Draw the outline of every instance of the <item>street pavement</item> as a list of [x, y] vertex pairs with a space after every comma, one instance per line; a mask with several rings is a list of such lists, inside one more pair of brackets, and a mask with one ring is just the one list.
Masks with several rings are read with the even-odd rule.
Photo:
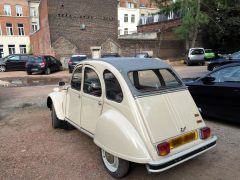
[[[112, 179], [105, 170], [100, 159], [100, 153], [98, 147], [94, 144], [93, 140], [84, 134], [76, 130], [67, 131], [58, 129], [59, 130], [52, 129], [50, 112], [46, 106], [46, 100], [47, 94], [51, 92], [55, 85], [49, 85], [16, 87], [0, 87], [0, 179], [75, 179]], [[164, 172], [155, 174], [148, 174], [144, 165], [136, 164], [132, 164], [131, 170], [128, 176], [122, 179], [159, 179], [170, 180], [174, 179], [187, 180], [227, 180], [238, 180], [240, 176], [240, 158], [239, 154], [240, 150], [240, 125], [233, 124], [215, 119], [206, 118], [206, 124], [212, 129], [212, 133], [218, 136], [217, 147], [200, 156]], [[206, 66], [189, 67], [183, 66], [176, 66], [175, 69], [183, 77], [196, 77], [207, 73]], [[0, 73], [0, 80], [8, 78], [7, 73], [11, 74], [11, 78], [27, 78], [25, 72], [14, 72]], [[55, 73], [49, 76], [39, 75], [39, 78], [69, 78], [68, 72], [63, 72]], [[38, 75], [32, 77], [37, 79]]]

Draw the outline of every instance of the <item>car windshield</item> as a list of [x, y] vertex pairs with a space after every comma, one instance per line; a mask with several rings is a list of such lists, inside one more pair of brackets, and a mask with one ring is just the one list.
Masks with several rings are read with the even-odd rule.
[[2, 60], [5, 61], [12, 55], [7, 55], [9, 56], [4, 57]]
[[34, 57], [30, 57], [29, 62], [32, 63], [41, 63], [42, 61], [42, 57], [38, 56]]
[[75, 57], [71, 57], [71, 61], [81, 61], [87, 59], [87, 57], [85, 56], [73, 56]]
[[236, 52], [231, 55], [232, 58], [240, 58], [240, 51], [238, 52]]
[[183, 85], [179, 78], [170, 70], [168, 69], [150, 69], [152, 70], [147, 70], [133, 71], [128, 73], [128, 76], [131, 82], [136, 89], [142, 92], [149, 92], [162, 90], [167, 89], [175, 88], [179, 87]]
[[208, 49], [204, 51], [206, 52], [204, 53], [212, 53], [214, 52], [210, 49]]
[[194, 49], [191, 51], [191, 55], [200, 55], [204, 54], [204, 50], [202, 49]]

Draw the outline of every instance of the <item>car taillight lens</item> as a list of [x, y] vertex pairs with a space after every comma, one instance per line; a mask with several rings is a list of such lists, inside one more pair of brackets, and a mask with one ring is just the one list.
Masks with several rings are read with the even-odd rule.
[[211, 133], [211, 129], [207, 127], [203, 127], [205, 128], [200, 129], [200, 135], [201, 139], [206, 139], [210, 137]]
[[41, 67], [45, 67], [46, 63], [47, 62], [41, 62], [43, 63], [39, 63], [39, 64]]
[[170, 144], [168, 142], [164, 142], [162, 143], [157, 145], [158, 152], [160, 156], [164, 156], [170, 153]]
[[72, 61], [69, 61], [68, 64], [72, 64]]

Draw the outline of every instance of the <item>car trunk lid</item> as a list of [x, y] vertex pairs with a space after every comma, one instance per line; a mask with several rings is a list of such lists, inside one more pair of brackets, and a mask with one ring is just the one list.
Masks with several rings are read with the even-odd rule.
[[185, 91], [180, 91], [162, 94], [152, 96], [148, 96], [136, 98], [136, 102], [138, 107], [140, 111], [153, 144], [161, 141], [166, 140], [170, 138], [178, 136], [182, 134], [196, 129], [205, 126], [204, 122], [199, 123], [202, 118], [188, 90], [183, 90]]

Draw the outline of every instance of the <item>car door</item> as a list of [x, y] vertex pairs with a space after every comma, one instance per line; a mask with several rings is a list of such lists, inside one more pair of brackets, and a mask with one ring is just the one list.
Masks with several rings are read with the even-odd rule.
[[81, 127], [92, 134], [94, 135], [97, 122], [101, 114], [103, 101], [102, 91], [102, 87], [101, 83], [100, 76], [95, 68], [91, 66], [85, 66], [84, 69], [84, 79], [83, 86], [81, 114]]
[[73, 73], [71, 81], [71, 84], [67, 91], [66, 104], [66, 118], [70, 121], [76, 125], [80, 127], [81, 118], [80, 114], [81, 110], [81, 100], [82, 82], [82, 73], [83, 67], [81, 66], [77, 68]]
[[6, 68], [9, 70], [16, 70], [20, 69], [20, 56], [18, 55], [13, 55], [9, 57], [6, 63]]
[[25, 70], [26, 63], [28, 60], [29, 56], [25, 55], [21, 55], [20, 64], [20, 70]]
[[240, 119], [240, 116], [238, 112], [240, 108], [240, 103], [236, 103], [240, 101], [240, 66], [229, 66], [231, 67], [226, 67], [207, 75], [216, 79], [211, 82], [205, 82], [200, 80], [190, 85], [189, 89], [197, 105], [202, 109], [203, 113], [215, 117], [229, 119], [233, 120], [237, 118]]
[[57, 71], [59, 69], [58, 64], [56, 59], [51, 56], [50, 55], [51, 63], [52, 63], [52, 67], [53, 71]]

